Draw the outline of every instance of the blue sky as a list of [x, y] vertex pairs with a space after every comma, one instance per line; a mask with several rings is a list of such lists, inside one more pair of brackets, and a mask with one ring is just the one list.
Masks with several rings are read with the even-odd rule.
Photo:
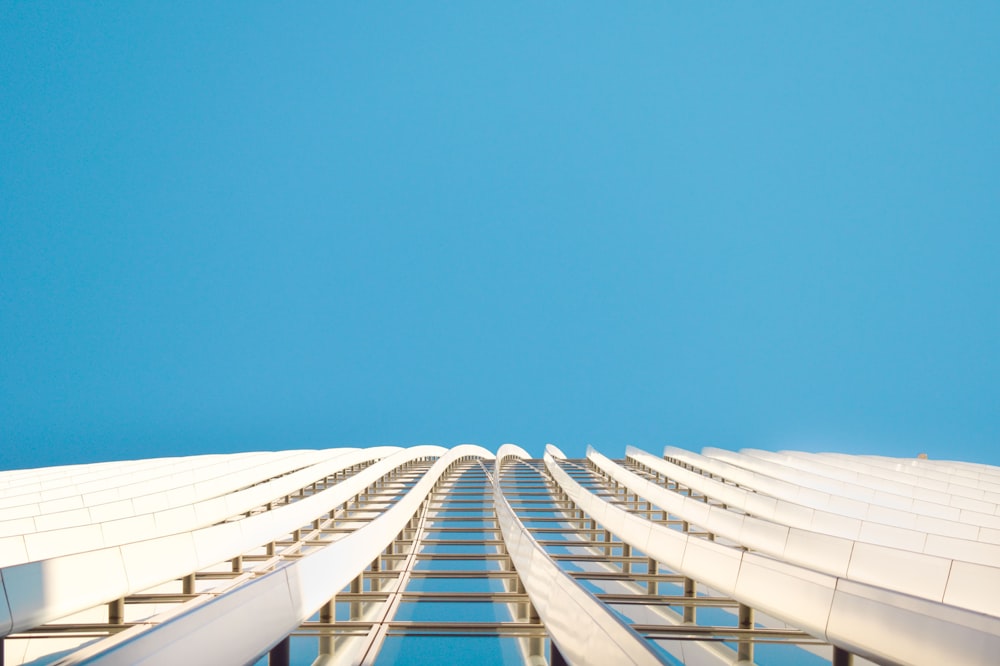
[[826, 450], [956, 458], [1000, 464], [1000, 226], [1000, 6], [996, 3], [507, 3], [317, 3], [288, 7], [258, 3], [3, 3], [0, 21], [0, 468], [215, 451], [349, 445], [516, 442], [539, 455], [546, 441], [579, 456], [588, 443], [615, 455], [627, 445]]

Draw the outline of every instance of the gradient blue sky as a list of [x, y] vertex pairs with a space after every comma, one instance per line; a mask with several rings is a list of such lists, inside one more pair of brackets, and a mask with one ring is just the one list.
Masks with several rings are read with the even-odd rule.
[[516, 442], [539, 455], [546, 441], [578, 456], [588, 443], [616, 455], [629, 443], [658, 452], [663, 445], [819, 449], [1000, 461], [1000, 3], [302, 3], [4, 3], [0, 11], [0, 468], [217, 451], [348, 445]]

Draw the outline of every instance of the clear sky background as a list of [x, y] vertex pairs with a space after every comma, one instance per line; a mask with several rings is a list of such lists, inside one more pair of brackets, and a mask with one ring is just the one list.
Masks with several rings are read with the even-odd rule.
[[260, 3], [5, 3], [0, 6], [0, 468], [237, 450], [388, 444], [518, 443], [538, 455], [549, 441], [578, 456], [589, 443], [617, 456], [630, 443], [658, 453], [662, 446], [829, 450], [1000, 462], [1000, 7], [999, 3], [319, 3], [290, 6]]

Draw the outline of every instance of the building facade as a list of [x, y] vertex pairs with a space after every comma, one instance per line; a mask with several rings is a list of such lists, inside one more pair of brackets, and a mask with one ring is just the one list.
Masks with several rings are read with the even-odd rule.
[[1000, 468], [968, 463], [793, 452], [664, 449], [660, 457], [632, 447], [616, 461], [591, 448], [583, 459], [570, 459], [550, 445], [540, 459], [511, 444], [494, 451], [463, 445], [284, 451], [170, 458], [0, 472], [0, 551], [2, 664], [363, 664], [421, 663], [636, 664], [996, 664], [1000, 654]]

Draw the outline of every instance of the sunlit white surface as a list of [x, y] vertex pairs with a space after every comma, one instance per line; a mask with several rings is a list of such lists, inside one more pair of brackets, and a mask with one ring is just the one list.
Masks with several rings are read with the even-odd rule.
[[[67, 663], [250, 663], [271, 648], [359, 574], [408, 524], [453, 461], [470, 458], [492, 461], [493, 505], [505, 549], [551, 639], [570, 663], [659, 663], [662, 657], [620, 617], [560, 568], [522, 523], [498, 483], [504, 464], [530, 455], [520, 447], [505, 444], [495, 454], [475, 445], [275, 452], [109, 463], [0, 473], [0, 635], [6, 636], [79, 614], [237, 558], [317, 520], [410, 460], [436, 460], [396, 503], [345, 536], [220, 593], [74, 653]], [[592, 448], [585, 461], [572, 461], [553, 445], [535, 465], [599, 527], [674, 572], [853, 653], [889, 664], [990, 664], [1000, 652], [1000, 516], [993, 514], [1000, 472], [987, 466], [822, 454], [705, 451], [705, 456], [668, 446], [665, 459], [629, 447], [626, 461], [613, 461]], [[655, 522], [583, 487], [561, 466], [585, 464], [643, 500], [692, 526], [690, 533]], [[727, 663], [724, 652], [691, 640], [678, 652], [688, 664]], [[273, 501], [350, 467], [355, 473], [296, 501], [271, 507]], [[653, 478], [654, 472], [682, 485], [685, 494]]]

